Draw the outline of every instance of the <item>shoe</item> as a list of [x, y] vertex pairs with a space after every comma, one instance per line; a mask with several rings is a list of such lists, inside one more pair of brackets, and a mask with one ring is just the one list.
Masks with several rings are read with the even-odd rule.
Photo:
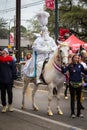
[[84, 118], [84, 115], [83, 114], [80, 114], [76, 116], [79, 117]]
[[39, 79], [38, 81], [37, 79], [36, 85], [40, 85], [40, 84], [44, 85], [48, 85], [46, 83]]
[[12, 105], [8, 105], [8, 111], [13, 112], [14, 110], [13, 106]]
[[84, 118], [84, 115], [82, 114], [80, 114], [79, 117]]
[[74, 118], [77, 116], [74, 114], [72, 114], [71, 117]]
[[7, 110], [6, 106], [3, 106], [2, 109], [2, 113], [5, 113]]
[[43, 82], [39, 79], [38, 79], [36, 84], [43, 84]]
[[67, 100], [68, 98], [68, 96], [63, 97]]

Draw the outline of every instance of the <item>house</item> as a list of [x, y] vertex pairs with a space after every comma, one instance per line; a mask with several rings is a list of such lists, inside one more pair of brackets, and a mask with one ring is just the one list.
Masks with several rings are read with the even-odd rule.
[[[27, 48], [33, 44], [30, 42], [30, 41], [23, 38], [21, 38], [20, 44], [20, 48]], [[0, 48], [8, 47], [9, 43], [9, 40], [7, 39], [0, 39]], [[15, 47], [14, 44], [14, 43], [9, 44], [13, 47]]]

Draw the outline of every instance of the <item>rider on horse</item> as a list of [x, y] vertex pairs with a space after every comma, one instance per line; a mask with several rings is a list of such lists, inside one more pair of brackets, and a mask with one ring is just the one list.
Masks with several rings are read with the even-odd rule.
[[46, 11], [42, 11], [44, 12], [41, 12], [36, 15], [41, 25], [41, 32], [42, 32], [40, 36], [38, 37], [37, 38], [34, 42], [33, 47], [32, 45], [33, 53], [32, 57], [28, 63], [29, 64], [26, 64], [24, 68], [24, 72], [27, 77], [36, 77], [36, 82], [37, 84], [42, 83], [40, 79], [40, 77], [44, 61], [48, 58], [50, 58], [53, 54], [53, 53], [57, 47], [57, 45], [55, 43], [54, 39], [49, 36], [48, 28], [46, 26], [48, 21], [49, 13], [46, 12]]
[[56, 45], [54, 40], [49, 35], [48, 29], [45, 25], [42, 29], [42, 33], [40, 37], [37, 38], [34, 42], [34, 43], [32, 47], [34, 52], [37, 52], [35, 53], [36, 55], [36, 60], [37, 58], [36, 63], [36, 70], [37, 75], [36, 78], [37, 76], [36, 81], [37, 84], [42, 83], [41, 79], [40, 81], [40, 74], [41, 76], [42, 67], [44, 62], [48, 57], [48, 59], [52, 56], [54, 51], [57, 47], [57, 45]]

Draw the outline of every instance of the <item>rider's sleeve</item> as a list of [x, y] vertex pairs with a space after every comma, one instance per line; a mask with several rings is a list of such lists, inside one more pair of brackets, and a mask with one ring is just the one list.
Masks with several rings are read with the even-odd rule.
[[38, 53], [48, 53], [52, 51], [51, 47], [43, 46], [41, 46], [41, 44], [34, 43], [34, 46], [33, 44], [32, 49]]

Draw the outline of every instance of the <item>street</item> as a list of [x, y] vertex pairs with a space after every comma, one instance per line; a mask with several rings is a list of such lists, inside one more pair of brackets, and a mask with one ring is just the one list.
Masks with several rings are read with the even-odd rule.
[[[48, 96], [47, 91], [42, 90], [38, 90], [36, 94], [36, 103], [39, 108], [39, 111], [33, 111], [32, 106], [31, 98], [30, 98], [26, 96], [25, 100], [25, 104], [26, 108], [25, 110], [21, 110], [22, 94], [23, 89], [22, 87], [20, 88], [13, 88], [14, 97], [13, 101], [13, 105], [15, 109], [15, 111], [14, 112], [10, 112], [2, 113], [0, 112], [0, 130], [36, 130], [34, 129], [41, 130], [83, 130], [81, 129], [86, 130], [87, 128], [87, 102], [86, 98], [83, 102], [83, 104], [85, 108], [85, 110], [82, 110], [83, 115], [84, 113], [84, 118], [78, 118], [72, 119], [70, 116], [70, 101], [69, 99], [67, 100], [64, 99], [64, 95], [63, 93], [64, 89], [62, 89], [60, 99], [60, 106], [64, 114], [62, 115], [57, 115], [56, 106], [56, 97], [53, 98], [52, 105], [52, 110], [54, 114], [53, 116], [48, 116], [47, 113], [47, 105], [48, 101], [47, 100]], [[1, 111], [1, 105], [0, 107], [0, 111]]]

